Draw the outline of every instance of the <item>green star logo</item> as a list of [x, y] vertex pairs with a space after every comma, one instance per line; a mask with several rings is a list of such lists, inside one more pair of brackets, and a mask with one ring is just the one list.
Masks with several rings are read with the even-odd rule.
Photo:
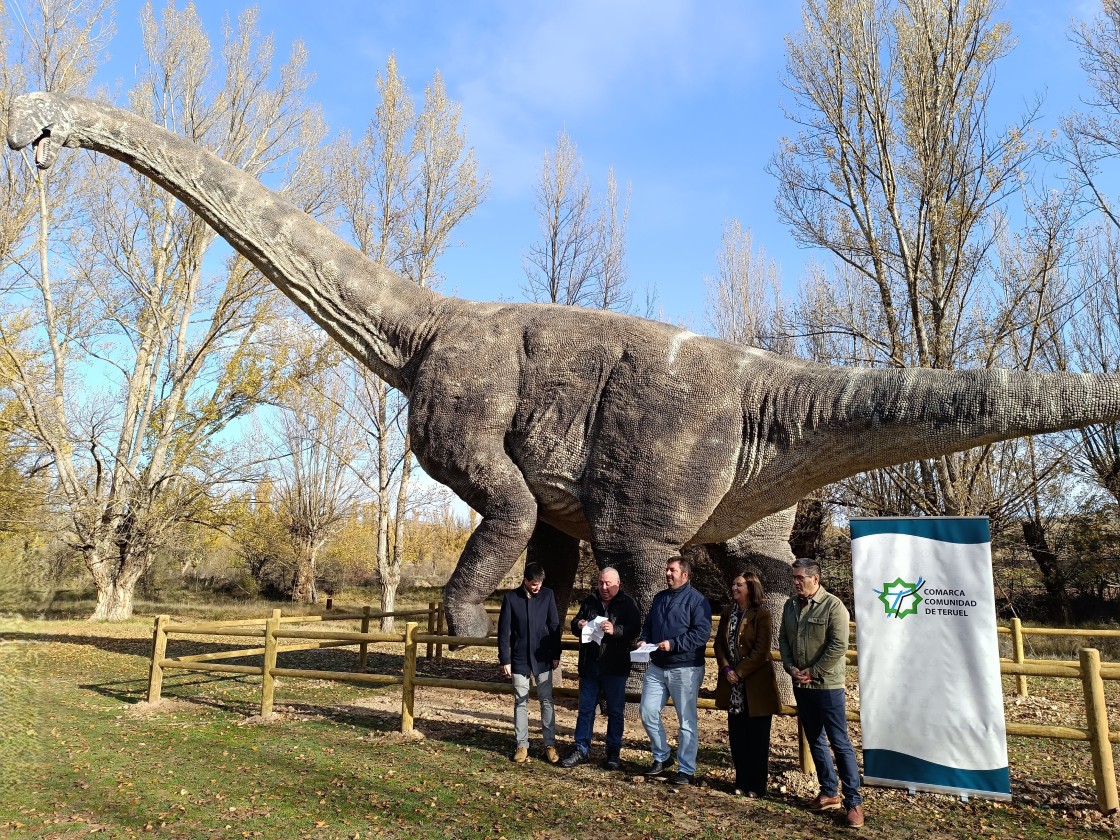
[[884, 583], [882, 590], [876, 590], [879, 599], [883, 605], [887, 615], [902, 619], [909, 615], [917, 614], [919, 604], [924, 600], [918, 592], [925, 582], [920, 576], [918, 582], [908, 582], [899, 577], [892, 582]]

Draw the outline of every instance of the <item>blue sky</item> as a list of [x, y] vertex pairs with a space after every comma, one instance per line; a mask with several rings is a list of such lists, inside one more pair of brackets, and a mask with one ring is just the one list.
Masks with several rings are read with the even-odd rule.
[[[335, 0], [329, 3], [271, 0], [260, 4], [260, 29], [275, 36], [280, 57], [294, 39], [303, 39], [316, 80], [310, 95], [321, 104], [331, 130], [363, 131], [376, 100], [375, 79], [391, 51], [416, 98], [438, 68], [452, 97], [461, 103], [463, 122], [481, 165], [491, 177], [491, 195], [477, 213], [457, 230], [457, 244], [440, 263], [445, 292], [473, 299], [523, 299], [522, 257], [539, 232], [532, 201], [542, 157], [563, 128], [575, 140], [594, 190], [603, 191], [609, 165], [632, 190], [628, 243], [629, 267], [636, 302], [655, 289], [663, 318], [706, 332], [704, 276], [713, 274], [723, 225], [735, 217], [753, 230], [755, 242], [781, 263], [787, 288], [794, 288], [806, 263], [825, 256], [798, 248], [773, 211], [775, 183], [765, 170], [781, 136], [794, 130], [781, 109], [792, 100], [782, 86], [786, 36], [800, 29], [799, 4], [790, 0], [710, 0], [700, 3], [659, 0], [573, 0], [561, 3], [449, 0]], [[1042, 128], [1053, 128], [1087, 91], [1069, 35], [1069, 20], [1093, 16], [1097, 3], [1056, 0], [1009, 0], [1000, 17], [1010, 22], [1019, 47], [998, 66], [993, 124], [1012, 122], [1027, 100], [1045, 95]], [[139, 47], [136, 1], [119, 2], [112, 63], [105, 77], [129, 85]], [[200, 0], [195, 5], [209, 28], [217, 33], [226, 12], [234, 16], [250, 4], [223, 0]]]

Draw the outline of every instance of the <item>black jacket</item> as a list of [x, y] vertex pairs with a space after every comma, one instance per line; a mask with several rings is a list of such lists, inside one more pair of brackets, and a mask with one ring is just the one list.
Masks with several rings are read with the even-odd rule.
[[505, 594], [499, 616], [498, 635], [499, 661], [501, 665], [511, 665], [514, 673], [525, 676], [540, 674], [552, 669], [552, 661], [560, 658], [560, 625], [554, 595], [551, 589], [542, 586], [537, 596], [530, 599], [522, 586]]
[[611, 601], [608, 607], [604, 608], [598, 595], [593, 594], [584, 599], [577, 614], [571, 624], [571, 631], [578, 639], [582, 633], [578, 623], [582, 620], [589, 621], [598, 616], [606, 616], [614, 625], [614, 633], [603, 637], [602, 642], [582, 644], [579, 650], [578, 669], [579, 676], [620, 675], [628, 674], [630, 669], [629, 653], [633, 642], [639, 635], [641, 628], [640, 612], [636, 603], [631, 597], [620, 591]]

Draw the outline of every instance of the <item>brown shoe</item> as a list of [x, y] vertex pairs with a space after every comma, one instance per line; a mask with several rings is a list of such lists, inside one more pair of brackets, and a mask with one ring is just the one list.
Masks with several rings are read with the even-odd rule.
[[859, 804], [847, 810], [846, 822], [848, 827], [853, 828], [863, 827], [864, 823], [864, 816], [862, 808]]
[[807, 806], [809, 811], [818, 812], [829, 810], [833, 810], [841, 808], [842, 801], [840, 795], [829, 796], [819, 793]]
[[528, 761], [528, 747], [520, 746], [515, 749], [511, 760], [516, 763], [522, 764]]
[[561, 761], [557, 749], [553, 746], [549, 746], [544, 749], [544, 758], [549, 764], [556, 765]]

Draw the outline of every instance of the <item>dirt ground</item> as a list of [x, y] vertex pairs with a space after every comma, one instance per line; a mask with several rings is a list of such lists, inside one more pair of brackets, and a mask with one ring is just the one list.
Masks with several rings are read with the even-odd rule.
[[[509, 738], [512, 754], [512, 695], [427, 687], [417, 688], [415, 704], [416, 727], [422, 733], [433, 735], [466, 727], [484, 729]], [[815, 777], [797, 771], [797, 731], [795, 718], [776, 715], [773, 723], [771, 785], [776, 793], [810, 797], [816, 794]], [[733, 779], [730, 757], [726, 750], [726, 712], [701, 709], [698, 718], [701, 751], [696, 779], [699, 786], [729, 790]], [[635, 703], [627, 703], [622, 755], [625, 771], [638, 778], [652, 760], [648, 741]], [[442, 664], [422, 663], [419, 670], [422, 676], [503, 682], [496, 662], [445, 659]], [[555, 700], [557, 745], [562, 758], [572, 748], [577, 712], [576, 697], [557, 696]], [[399, 693], [385, 692], [363, 698], [353, 703], [354, 711], [361, 709], [378, 714], [395, 715], [400, 713]], [[539, 704], [531, 697], [529, 706], [531, 755], [539, 756], [542, 745], [540, 735]], [[591, 756], [594, 764], [602, 760], [606, 723], [605, 715], [597, 714]], [[677, 722], [672, 707], [667, 707], [663, 714], [669, 741], [676, 748]], [[559, 688], [578, 689], [578, 677], [572, 667], [554, 684]], [[710, 672], [700, 696], [710, 695], [715, 685], [715, 673]], [[719, 755], [719, 765], [712, 764], [713, 750]], [[852, 736], [858, 747], [858, 726]]]
[[[1087, 746], [1081, 743], [1027, 739], [1010, 739], [1012, 790], [1015, 803], [1053, 815], [1066, 827], [1115, 833], [1120, 826], [1120, 815], [1103, 816], [1097, 810]], [[512, 753], [512, 699], [510, 695], [420, 686], [416, 695], [415, 715], [418, 732], [435, 737], [453, 737], [456, 731], [483, 729], [507, 739]], [[1084, 727], [1084, 708], [1079, 685], [1073, 681], [1033, 680], [1031, 697], [1006, 696], [1006, 720], [1015, 722]], [[800, 771], [796, 718], [775, 715], [772, 732], [770, 796], [794, 804], [810, 798], [819, 792], [815, 776]], [[701, 709], [699, 714], [700, 748], [695, 795], [726, 795], [732, 787], [733, 772], [727, 747], [725, 711]], [[492, 650], [466, 649], [441, 660], [419, 660], [420, 676], [503, 682]], [[625, 772], [634, 782], [647, 783], [641, 774], [652, 759], [636, 705], [628, 703], [622, 756]], [[556, 696], [557, 740], [561, 757], [571, 749], [577, 713], [576, 697]], [[935, 822], [949, 827], [960, 815], [958, 796], [921, 794], [922, 806]], [[352, 712], [380, 715], [399, 715], [401, 703], [397, 692], [382, 692], [354, 701]], [[865, 802], [869, 809], [907, 807], [908, 791], [883, 788], [864, 788]], [[530, 702], [531, 755], [540, 756], [539, 709], [534, 698]], [[606, 720], [597, 714], [591, 757], [595, 765], [602, 759]], [[849, 675], [848, 710], [859, 712], [859, 694], [854, 672]], [[670, 742], [676, 747], [677, 722], [671, 707], [663, 713]], [[577, 690], [578, 680], [573, 666], [555, 685]], [[715, 670], [709, 667], [701, 697], [711, 696], [715, 685]], [[851, 721], [849, 729], [858, 753], [862, 745], [859, 724]], [[594, 766], [566, 772], [601, 772]], [[992, 802], [992, 808], [1017, 808]]]

